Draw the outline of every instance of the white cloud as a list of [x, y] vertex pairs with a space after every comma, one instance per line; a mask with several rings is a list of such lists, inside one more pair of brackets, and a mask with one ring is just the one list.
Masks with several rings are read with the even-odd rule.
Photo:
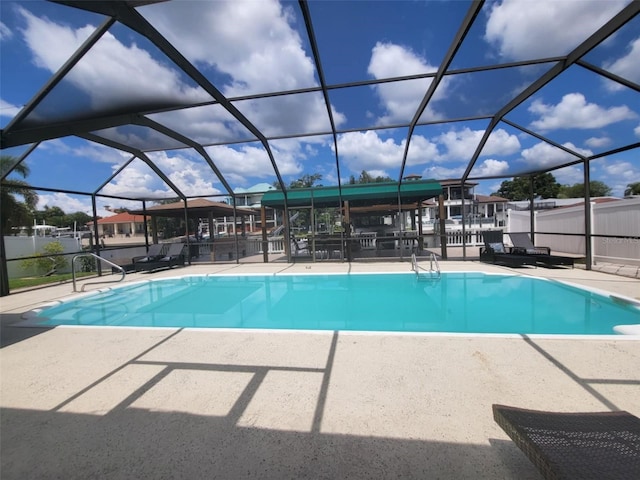
[[[203, 160], [198, 162], [194, 161], [186, 155], [176, 152], [155, 152], [148, 155], [150, 158], [178, 189], [187, 196], [191, 195], [216, 194], [223, 192], [215, 184], [221, 185], [208, 165]], [[128, 168], [126, 174], [129, 175]]]
[[[524, 149], [521, 154], [523, 159], [528, 166], [537, 168], [542, 167], [549, 167], [579, 159], [579, 158], [566, 152], [563, 150], [544, 142], [540, 142], [530, 148]], [[589, 150], [579, 148], [567, 141], [563, 146], [586, 157], [591, 156], [592, 152]]]
[[[417, 112], [418, 107], [433, 80], [428, 78], [380, 84], [374, 87], [385, 113], [378, 121], [380, 125], [409, 122]], [[377, 79], [418, 74], [437, 71], [437, 67], [433, 66], [410, 50], [402, 46], [389, 43], [378, 42], [373, 48], [371, 57], [367, 72]], [[442, 116], [431, 108], [433, 103], [446, 96], [447, 85], [450, 79], [443, 79], [429, 105], [421, 117], [421, 120], [436, 120]]]
[[67, 144], [65, 139], [61, 138], [45, 141], [37, 148], [52, 152], [52, 154], [78, 157], [84, 160], [90, 160], [102, 163], [121, 165], [133, 155], [129, 153], [88, 141], [84, 142], [75, 141], [73, 145]]
[[[602, 169], [607, 175], [620, 177], [629, 183], [633, 181], [637, 181], [636, 179], [640, 180], [640, 171], [638, 167], [633, 165], [629, 162], [623, 161], [616, 161], [612, 163], [605, 163], [602, 165]], [[599, 161], [596, 165], [600, 165]]]
[[635, 113], [626, 106], [604, 108], [594, 103], [588, 103], [582, 93], [572, 93], [564, 95], [558, 105], [548, 105], [539, 100], [535, 100], [530, 106], [528, 110], [532, 113], [539, 116], [538, 120], [533, 121], [530, 126], [541, 131], [546, 131], [558, 129], [569, 129], [573, 128], [584, 129], [600, 128], [620, 121], [638, 117]]
[[[406, 140], [398, 142], [391, 138], [383, 139], [374, 131], [346, 133], [338, 137], [338, 150], [343, 161], [350, 171], [359, 173], [363, 170], [371, 171], [373, 169], [386, 170], [400, 167], [405, 146]], [[407, 159], [407, 166], [421, 165], [436, 162], [466, 162], [470, 159], [485, 131], [466, 128], [459, 130], [452, 130], [430, 139], [417, 134], [412, 137]], [[510, 134], [502, 129], [497, 129], [489, 138], [482, 155], [509, 155], [520, 151], [520, 144], [516, 136]], [[453, 172], [460, 172], [459, 168], [445, 168], [433, 170], [432, 166], [428, 176], [433, 176], [433, 172], [440, 171], [446, 174], [437, 178], [451, 178], [447, 175]], [[502, 162], [492, 160], [487, 163], [485, 169], [494, 169], [505, 168]], [[464, 172], [463, 166], [460, 173]]]
[[[636, 83], [640, 83], [640, 37], [629, 44], [629, 50], [625, 55], [613, 61], [603, 63], [603, 68], [621, 77]], [[606, 84], [608, 89], [613, 90], [618, 90], [624, 88], [623, 86], [615, 82], [607, 82]]]
[[351, 172], [358, 173], [364, 170], [374, 169], [385, 170], [389, 168], [400, 168], [403, 155], [403, 145], [397, 144], [394, 139], [390, 138], [383, 140], [375, 131], [368, 131], [366, 132], [354, 132], [342, 134], [338, 138], [338, 151], [344, 163]]
[[[221, 77], [216, 86], [228, 97], [317, 86], [313, 59], [305, 53], [302, 40], [295, 27], [295, 17], [288, 8], [273, 0], [257, 2], [169, 2], [140, 10], [190, 61]], [[303, 130], [326, 131], [330, 129], [326, 106], [322, 95], [317, 92], [292, 96], [238, 102], [236, 106], [255, 125], [269, 135], [280, 135]], [[338, 126], [344, 123], [345, 115], [333, 110], [334, 120]]]
[[618, 160], [602, 159], [591, 163], [592, 178], [595, 176], [611, 188], [613, 196], [623, 197], [625, 189], [629, 184], [640, 180], [640, 164], [624, 160]]
[[638, 125], [638, 126], [634, 128], [634, 134], [639, 137], [640, 137], [640, 125]]
[[[407, 158], [407, 166], [417, 165], [434, 162], [440, 157], [437, 144], [419, 135], [414, 135], [411, 140]], [[403, 141], [401, 145], [404, 153], [405, 141]]]
[[[128, 165], [126, 169], [118, 175], [109, 183], [104, 187], [100, 193], [117, 196], [136, 198], [158, 198], [175, 197], [176, 195], [169, 187], [165, 185], [159, 177], [152, 171], [150, 167], [140, 160], [136, 159]], [[113, 165], [113, 171], [117, 170], [117, 165]]]
[[492, 159], [486, 159], [479, 165], [474, 166], [471, 176], [473, 177], [477, 176], [482, 177], [499, 176], [507, 172], [509, 168], [509, 162]]
[[[485, 132], [484, 130], [472, 130], [468, 128], [460, 130], [451, 130], [438, 136], [437, 141], [445, 147], [446, 153], [440, 156], [438, 160], [469, 160], [472, 156], [481, 140]], [[503, 155], [507, 155], [512, 154], [520, 150], [520, 143], [516, 135], [511, 135], [503, 129], [499, 129], [493, 131], [489, 137], [481, 154], [482, 156]]]
[[165, 125], [169, 128], [184, 135], [201, 144], [206, 145], [212, 143], [218, 143], [226, 141], [247, 140], [256, 138], [221, 105], [217, 104], [147, 115], [152, 120]]
[[[201, 88], [185, 84], [181, 79], [177, 69], [171, 69], [157, 61], [146, 51], [133, 44], [127, 47], [110, 33], [106, 33], [84, 58], [70, 71], [66, 78], [90, 97], [93, 108], [113, 107], [118, 101], [134, 101], [138, 103], [154, 102], [166, 104], [168, 99], [173, 103], [189, 101], [205, 101], [211, 99]], [[90, 25], [77, 29], [55, 23], [45, 18], [39, 18], [23, 8], [19, 8], [19, 12], [28, 24], [22, 33], [34, 56], [34, 64], [51, 72], [55, 72], [75, 51], [96, 28]]]
[[13, 118], [21, 109], [21, 107], [16, 106], [0, 98], [0, 116], [4, 116]]
[[6, 26], [6, 24], [0, 21], [0, 41], [10, 39], [13, 35], [13, 33], [10, 28]]
[[625, 0], [591, 1], [568, 1], [546, 0], [530, 1], [505, 0], [494, 4], [490, 11], [485, 30], [485, 40], [496, 47], [500, 56], [510, 60], [521, 60], [567, 54], [624, 7], [629, 2]]
[[[267, 152], [260, 146], [244, 145], [239, 147], [221, 146], [207, 147], [207, 151], [226, 179], [232, 184], [247, 186], [247, 177], [263, 179], [275, 179], [275, 173]], [[304, 170], [299, 160], [305, 157], [299, 150], [299, 142], [290, 141], [288, 146], [285, 142], [280, 141], [270, 146], [279, 170], [282, 176], [299, 174]]]
[[315, 70], [312, 59], [305, 54], [300, 36], [293, 26], [294, 17], [288, 8], [273, 0], [258, 2], [250, 1], [210, 2], [170, 2], [141, 9], [142, 14], [152, 22], [190, 61], [212, 67], [232, 78], [226, 82], [224, 93], [231, 96], [262, 92], [294, 89], [316, 85]]
[[[44, 210], [45, 207], [59, 207], [67, 214], [82, 212], [88, 215], [93, 215], [91, 201], [90, 197], [86, 197], [82, 199], [63, 193], [58, 192], [54, 193], [39, 193], [38, 196], [37, 210]], [[100, 212], [98, 215], [102, 215]]]
[[461, 178], [465, 170], [466, 166], [452, 167], [446, 167], [442, 165], [435, 165], [427, 168], [423, 170], [422, 174], [423, 178], [431, 178], [443, 180], [444, 179], [454, 179]]
[[550, 173], [555, 177], [557, 182], [563, 185], [573, 185], [577, 183], [584, 183], [584, 176], [583, 169], [581, 165], [572, 165], [572, 166], [561, 168]]
[[603, 147], [608, 145], [612, 142], [610, 138], [605, 136], [606, 137], [591, 137], [586, 140], [585, 143], [588, 147], [595, 148]]

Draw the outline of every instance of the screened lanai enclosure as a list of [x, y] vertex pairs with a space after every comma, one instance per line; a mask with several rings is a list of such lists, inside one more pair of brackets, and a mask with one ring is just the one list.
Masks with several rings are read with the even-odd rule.
[[[31, 209], [58, 206], [67, 212], [82, 211], [94, 219], [89, 243], [78, 247], [102, 255], [112, 247], [98, 233], [98, 219], [114, 208], [144, 216], [144, 233], [136, 245], [146, 248], [157, 232], [148, 229], [154, 206], [178, 201], [183, 207], [174, 234], [201, 246], [191, 256], [215, 260], [215, 241], [229, 244], [225, 260], [270, 261], [276, 251], [292, 262], [300, 254], [314, 260], [348, 261], [367, 256], [363, 251], [396, 252], [399, 257], [428, 248], [445, 250], [443, 203], [455, 201], [463, 248], [473, 241], [464, 232], [479, 214], [468, 188], [487, 195], [497, 190], [503, 180], [526, 177], [531, 216], [523, 230], [547, 240], [570, 238], [590, 269], [594, 238], [640, 242], [637, 229], [612, 231], [592, 225], [590, 184], [594, 179], [609, 184], [615, 197], [624, 198], [628, 185], [640, 180], [640, 2], [622, 0], [517, 1], [279, 1], [275, 0], [189, 1], [4, 1], [0, 3], [1, 75], [2, 233], [5, 240], [25, 219], [17, 209], [32, 192], [39, 197]], [[578, 223], [560, 222], [552, 230], [535, 224], [536, 178], [550, 172], [564, 184], [584, 183]], [[189, 214], [189, 203], [204, 199], [231, 207], [220, 216], [204, 210], [201, 217]], [[7, 252], [2, 241], [2, 293], [8, 293], [8, 272], [21, 256]], [[490, 223], [483, 228], [501, 226], [493, 213]]]

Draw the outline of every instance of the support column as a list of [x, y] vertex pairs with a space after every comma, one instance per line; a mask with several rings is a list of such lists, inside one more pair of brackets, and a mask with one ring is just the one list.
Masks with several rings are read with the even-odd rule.
[[535, 245], [535, 229], [534, 206], [534, 197], [535, 193], [534, 188], [534, 176], [530, 176], [530, 199], [529, 197], [530, 203], [530, 235], [532, 243]]
[[447, 260], [447, 249], [446, 226], [445, 218], [444, 195], [440, 194], [438, 198], [439, 206], [439, 218], [440, 230], [441, 252], [441, 256], [443, 260]]
[[152, 243], [156, 244], [159, 243], [158, 230], [157, 219], [156, 215], [151, 217], [152, 237]]
[[[94, 253], [100, 257], [100, 245], [98, 229], [97, 210], [96, 199], [95, 195], [92, 195], [92, 207], [94, 230], [95, 245], [94, 246]], [[97, 272], [98, 276], [102, 276], [102, 263], [100, 260], [96, 260], [97, 268]]]
[[9, 281], [6, 254], [4, 240], [4, 232], [0, 231], [0, 296], [8, 296], [10, 291], [9, 286]]
[[350, 204], [348, 200], [343, 201], [344, 220], [345, 224], [345, 228], [343, 228], [346, 240], [346, 254], [348, 262], [350, 262], [353, 260], [352, 255], [351, 232], [350, 208]]
[[267, 235], [266, 214], [266, 208], [263, 204], [260, 211], [261, 213], [261, 224], [262, 240], [263, 262], [268, 264], [268, 252], [269, 244]]
[[423, 212], [422, 207], [422, 201], [419, 201], [417, 205], [418, 219], [418, 224], [417, 228], [418, 232], [418, 252], [421, 252], [423, 250], [424, 246], [423, 230], [422, 219]]
[[592, 232], [590, 190], [590, 166], [588, 160], [583, 161], [584, 185], [584, 205], [585, 227], [585, 266], [586, 270], [591, 270], [593, 261], [592, 236]]
[[143, 229], [144, 233], [145, 243], [146, 250], [148, 250], [149, 246], [148, 229], [147, 220], [146, 201], [143, 200], [142, 204], [143, 206]]

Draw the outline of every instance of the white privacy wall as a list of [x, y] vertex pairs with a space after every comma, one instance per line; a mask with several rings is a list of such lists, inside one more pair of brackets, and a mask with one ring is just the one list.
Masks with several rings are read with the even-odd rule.
[[[591, 203], [590, 208], [592, 240], [592, 249], [594, 260], [635, 265], [640, 265], [640, 240], [631, 238], [610, 238], [617, 236], [640, 237], [640, 198], [634, 198], [602, 203]], [[535, 212], [535, 231], [584, 235], [585, 211], [583, 205]], [[537, 245], [550, 247], [552, 251], [586, 255], [585, 241], [583, 236], [537, 234], [533, 242]], [[509, 210], [507, 232], [530, 232], [529, 211], [521, 211]], [[596, 237], [602, 235], [608, 237]]]

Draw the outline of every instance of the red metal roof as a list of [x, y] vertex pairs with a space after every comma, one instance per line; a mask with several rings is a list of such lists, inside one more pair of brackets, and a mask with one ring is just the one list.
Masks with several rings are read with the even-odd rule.
[[[139, 223], [144, 223], [144, 215], [134, 215], [127, 212], [123, 212], [107, 217], [102, 218], [98, 220], [97, 224], [107, 224], [130, 223], [134, 222]], [[88, 222], [87, 225], [92, 225], [94, 222]]]

